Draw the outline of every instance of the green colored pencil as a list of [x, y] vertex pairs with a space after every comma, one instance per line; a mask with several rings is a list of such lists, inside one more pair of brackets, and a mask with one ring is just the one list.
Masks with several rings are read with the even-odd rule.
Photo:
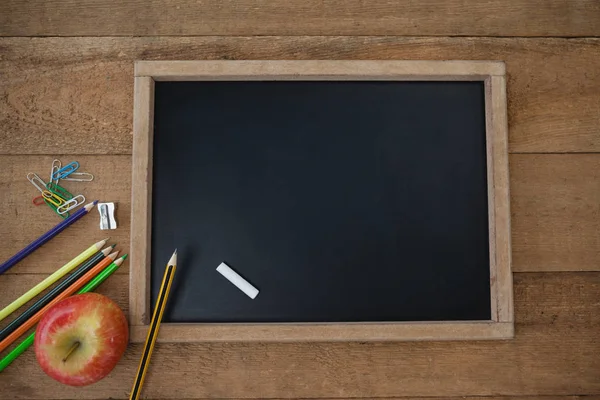
[[[114, 272], [118, 269], [122, 262], [127, 258], [127, 254], [116, 260], [103, 270], [94, 278], [76, 293], [79, 294], [86, 293], [94, 290]], [[34, 342], [35, 336], [35, 332], [33, 332], [7, 355], [0, 362], [0, 372], [10, 365], [13, 361], [31, 346]]]

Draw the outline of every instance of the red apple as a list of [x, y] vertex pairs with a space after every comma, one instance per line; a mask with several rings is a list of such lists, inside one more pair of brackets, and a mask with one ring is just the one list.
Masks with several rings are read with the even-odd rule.
[[108, 297], [95, 293], [86, 293], [70, 297], [57, 303], [44, 314], [36, 330], [35, 341], [35, 354], [40, 365], [47, 375], [64, 384], [75, 386], [83, 386], [97, 382], [111, 372], [124, 353], [128, 342], [128, 325], [122, 310]]

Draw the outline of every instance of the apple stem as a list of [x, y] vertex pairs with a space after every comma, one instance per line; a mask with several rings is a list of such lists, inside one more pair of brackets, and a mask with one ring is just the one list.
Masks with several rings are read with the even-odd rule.
[[77, 341], [73, 343], [73, 344], [66, 355], [62, 360], [65, 363], [70, 356], [80, 345], [81, 344], [80, 341]]

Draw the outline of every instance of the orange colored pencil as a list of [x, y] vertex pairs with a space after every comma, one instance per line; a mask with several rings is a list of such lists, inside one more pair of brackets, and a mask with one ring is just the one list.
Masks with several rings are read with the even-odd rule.
[[81, 288], [95, 276], [114, 261], [118, 255], [118, 251], [108, 255], [78, 280], [67, 288], [48, 304], [20, 326], [8, 336], [4, 340], [0, 341], [0, 353], [37, 323], [48, 309], [58, 302], [73, 294]]

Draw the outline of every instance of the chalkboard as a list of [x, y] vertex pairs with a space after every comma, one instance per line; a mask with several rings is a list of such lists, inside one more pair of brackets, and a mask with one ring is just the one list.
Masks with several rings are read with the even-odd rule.
[[[482, 323], [499, 322], [494, 283], [496, 279], [495, 208], [490, 159], [489, 104], [485, 103], [490, 84], [483, 80], [430, 79], [392, 80], [355, 79], [349, 80], [291, 80], [221, 79], [206, 80], [166, 80], [153, 83], [151, 162], [147, 172], [151, 178], [149, 248], [149, 307], [153, 309], [167, 259], [177, 247], [179, 264], [163, 320], [166, 325], [255, 325], [318, 324]], [[214, 270], [223, 261], [261, 291], [255, 299], [251, 299]]]

